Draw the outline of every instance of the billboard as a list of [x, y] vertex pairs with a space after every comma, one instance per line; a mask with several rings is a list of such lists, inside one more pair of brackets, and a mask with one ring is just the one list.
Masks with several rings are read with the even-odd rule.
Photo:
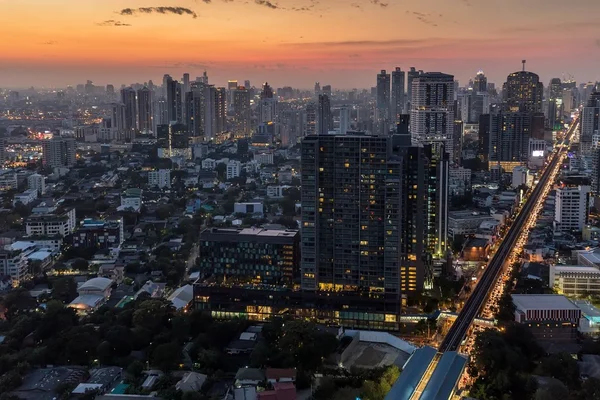
[[533, 150], [532, 152], [532, 156], [535, 157], [544, 157], [544, 151], [542, 150]]

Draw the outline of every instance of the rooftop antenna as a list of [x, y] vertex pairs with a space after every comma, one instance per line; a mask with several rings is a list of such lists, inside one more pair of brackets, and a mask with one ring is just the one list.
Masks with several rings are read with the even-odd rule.
[[524, 73], [525, 69], [526, 60], [522, 60], [523, 68], [522, 70]]

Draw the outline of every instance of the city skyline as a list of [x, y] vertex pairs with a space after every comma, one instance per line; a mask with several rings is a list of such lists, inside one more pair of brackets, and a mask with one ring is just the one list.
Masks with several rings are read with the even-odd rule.
[[211, 82], [223, 85], [228, 79], [249, 80], [256, 86], [267, 80], [275, 87], [286, 85], [310, 89], [316, 80], [340, 89], [375, 87], [375, 75], [380, 69], [392, 70], [396, 66], [451, 73], [463, 84], [482, 68], [491, 82], [502, 83], [508, 74], [521, 69], [520, 59], [528, 59], [527, 69], [537, 73], [546, 85], [552, 77], [574, 76], [579, 82], [600, 80], [600, 40], [594, 19], [574, 18], [569, 15], [593, 15], [600, 12], [600, 3], [593, 0], [573, 0], [566, 14], [563, 2], [543, 0], [528, 1], [506, 0], [503, 8], [488, 0], [475, 2], [427, 0], [419, 3], [395, 0], [336, 0], [327, 2], [316, 0], [243, 1], [219, 0], [186, 0], [165, 4], [134, 0], [126, 2], [113, 0], [81, 2], [31, 0], [20, 2], [0, 1], [0, 13], [11, 16], [0, 28], [0, 35], [6, 39], [0, 46], [0, 87], [63, 87], [91, 80], [100, 85], [111, 83], [117, 85], [150, 80], [159, 84], [164, 73], [170, 73], [176, 80], [186, 71], [194, 78], [207, 69]]

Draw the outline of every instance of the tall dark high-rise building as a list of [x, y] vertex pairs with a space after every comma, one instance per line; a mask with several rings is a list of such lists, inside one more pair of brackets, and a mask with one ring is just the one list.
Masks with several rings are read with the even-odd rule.
[[562, 103], [563, 89], [562, 84], [560, 78], [553, 78], [550, 82], [548, 89], [548, 100], [547, 119], [548, 123], [547, 126], [551, 129], [559, 128], [558, 127], [562, 118], [562, 109], [563, 111]]
[[165, 78], [166, 88], [166, 95], [168, 115], [169, 123], [173, 122], [177, 122], [179, 123], [183, 122], [183, 114], [182, 105], [183, 101], [181, 84], [167, 75]]
[[313, 102], [307, 103], [305, 116], [306, 120], [305, 127], [305, 135], [313, 135], [317, 133], [317, 105]]
[[143, 87], [137, 91], [138, 109], [138, 127], [139, 131], [146, 134], [150, 133], [153, 129], [153, 114], [154, 116], [152, 105], [153, 107], [152, 91], [147, 87]]
[[473, 81], [473, 91], [476, 93], [487, 93], [487, 78], [484, 73], [484, 72], [480, 70], [476, 75], [476, 76]]
[[412, 86], [412, 97], [410, 117], [411, 125], [411, 133], [415, 142], [424, 143], [443, 142], [447, 152], [453, 155], [454, 89], [454, 76], [438, 72], [429, 72], [421, 74], [413, 79]]
[[384, 70], [382, 70], [377, 76], [377, 87], [376, 110], [376, 117], [378, 133], [383, 134], [387, 133], [387, 130], [391, 122], [390, 109], [391, 111], [390, 102], [390, 75]]
[[331, 100], [332, 94], [332, 89], [331, 85], [324, 85], [322, 88], [322, 94], [328, 96]]
[[404, 111], [405, 101], [405, 72], [400, 69], [402, 68], [396, 67], [394, 71], [392, 71], [391, 76], [392, 83], [391, 90], [391, 110], [392, 118], [394, 123], [398, 123], [400, 118]]
[[490, 114], [483, 114], [479, 117], [478, 140], [479, 145], [478, 154], [479, 156], [484, 163], [487, 164], [489, 160], [490, 144], [490, 128], [491, 118]]
[[305, 291], [327, 290], [382, 294], [387, 298], [398, 297], [422, 290], [426, 284], [431, 282], [434, 258], [444, 258], [446, 250], [447, 230], [448, 158], [444, 150], [435, 144], [412, 146], [410, 134], [386, 136], [355, 133], [343, 135], [318, 135], [305, 137], [302, 143], [302, 235], [301, 286]]
[[234, 134], [237, 138], [248, 137], [251, 135], [251, 119], [250, 96], [248, 89], [244, 87], [239, 87], [233, 91], [234, 125]]
[[42, 141], [42, 161], [44, 166], [55, 167], [70, 167], [74, 165], [76, 161], [76, 143], [74, 138], [69, 138], [57, 137], [52, 139]]
[[125, 131], [125, 108], [124, 104], [120, 103], [113, 103], [111, 109], [111, 126], [115, 131], [114, 137], [121, 139]]
[[411, 108], [410, 104], [412, 103], [413, 84], [413, 80], [420, 75], [423, 71], [417, 71], [414, 67], [410, 67], [410, 69], [407, 73], [407, 93], [406, 100], [407, 104], [404, 108], [409, 112]]
[[581, 149], [584, 154], [590, 154], [593, 148], [598, 146], [594, 146], [595, 142], [594, 137], [600, 134], [600, 92], [593, 92], [590, 96], [586, 104], [582, 109], [581, 115], [580, 132], [580, 145]]
[[333, 130], [333, 116], [331, 111], [331, 107], [330, 100], [328, 96], [324, 94], [318, 96], [317, 134], [323, 135], [329, 133], [329, 131]]
[[505, 108], [512, 111], [542, 112], [543, 85], [539, 80], [539, 75], [524, 70], [512, 73], [508, 76], [503, 88], [503, 92]]
[[529, 140], [531, 136], [533, 117], [534, 113], [523, 111], [516, 111], [498, 110], [497, 112], [490, 114], [490, 124], [489, 159], [490, 165], [497, 163], [527, 163], [529, 156]]
[[128, 87], [121, 90], [121, 96], [123, 105], [124, 103], [125, 117], [125, 121], [124, 131], [125, 139], [131, 139], [135, 136], [135, 132], [137, 128], [137, 108], [136, 91], [132, 87]]
[[191, 136], [204, 138], [205, 133], [206, 111], [205, 107], [207, 106], [206, 102], [211, 100], [205, 98], [205, 89], [204, 84], [195, 82], [191, 84], [190, 89], [185, 96], [185, 105], [186, 125]]

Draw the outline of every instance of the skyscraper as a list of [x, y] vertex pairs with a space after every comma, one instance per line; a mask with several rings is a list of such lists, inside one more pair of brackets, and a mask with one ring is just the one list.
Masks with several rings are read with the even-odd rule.
[[277, 100], [274, 96], [273, 90], [269, 84], [265, 83], [262, 90], [260, 97], [259, 110], [259, 123], [267, 123], [276, 121], [277, 109]]
[[423, 72], [421, 71], [417, 71], [414, 66], [409, 68], [411, 69], [407, 72], [407, 92], [405, 109], [409, 112], [410, 112], [411, 108], [413, 88], [413, 80], [417, 77]]
[[474, 77], [473, 86], [473, 91], [476, 93], [487, 93], [487, 78], [482, 70], [478, 71], [475, 78]]
[[382, 70], [377, 76], [377, 91], [376, 110], [377, 132], [380, 134], [386, 134], [391, 122], [390, 111], [391, 111], [390, 102], [390, 74], [387, 74], [386, 70]]
[[548, 122], [547, 126], [551, 129], [555, 129], [555, 128], [562, 118], [562, 91], [563, 93], [562, 84], [560, 78], [553, 78], [550, 82], [548, 93], [548, 99], [547, 120]]
[[421, 291], [431, 280], [433, 273], [433, 259], [445, 256], [447, 229], [448, 158], [445, 152], [434, 144], [412, 146], [409, 134], [388, 136], [359, 134], [333, 135], [310, 135], [302, 141], [301, 161], [302, 173], [302, 237], [301, 288], [308, 291], [325, 290], [355, 292], [400, 300], [401, 296]]
[[307, 103], [305, 117], [306, 117], [305, 130], [306, 130], [305, 135], [313, 135], [317, 133], [317, 105], [313, 102]]
[[581, 115], [580, 134], [580, 145], [581, 149], [584, 154], [591, 154], [592, 149], [600, 147], [598, 141], [600, 138], [600, 92], [595, 92], [590, 95], [587, 104], [583, 107]]
[[233, 91], [234, 127], [234, 135], [239, 138], [243, 137], [247, 137], [251, 135], [251, 119], [250, 96], [248, 89], [244, 87], [239, 87]]
[[168, 115], [169, 123], [174, 122], [180, 123], [183, 122], [182, 102], [183, 102], [181, 85], [178, 81], [174, 80], [168, 75], [166, 78], [166, 95]]
[[155, 137], [157, 134], [157, 125], [168, 125], [169, 121], [167, 101], [165, 97], [158, 97], [154, 102], [153, 113], [154, 111], [153, 124], [153, 130]]
[[117, 132], [113, 136], [121, 139], [121, 137], [124, 133], [125, 129], [125, 108], [124, 104], [120, 103], [113, 103], [111, 110], [111, 127]]
[[498, 110], [490, 115], [490, 122], [489, 159], [490, 165], [495, 163], [507, 165], [506, 170], [512, 171], [511, 166], [526, 163], [529, 157], [528, 153], [532, 127], [533, 117], [533, 113], [522, 111], [516, 111]]
[[153, 106], [152, 91], [147, 87], [143, 87], [137, 91], [138, 109], [138, 128], [142, 133], [147, 134], [153, 131], [153, 116], [154, 115], [152, 107]]
[[[539, 75], [524, 70], [516, 72], [509, 75], [504, 85], [503, 90], [505, 108], [514, 111], [542, 112], [543, 85], [539, 80]], [[523, 68], [526, 66], [523, 63]]]
[[315, 82], [314, 89], [314, 93], [315, 97], [318, 97], [321, 93], [322, 95], [320, 83], [319, 82]]
[[445, 151], [453, 155], [454, 89], [454, 76], [438, 72], [427, 72], [412, 79], [412, 97], [410, 119], [412, 137], [414, 141], [422, 143], [443, 142]]
[[186, 125], [191, 137], [204, 138], [205, 132], [206, 112], [205, 107], [210, 107], [210, 105], [206, 104], [210, 99], [205, 98], [205, 86], [201, 83], [194, 82], [190, 87], [190, 91], [186, 92], [185, 101], [185, 105]]
[[121, 90], [121, 96], [125, 111], [125, 122], [124, 131], [125, 139], [131, 139], [135, 137], [135, 132], [137, 128], [137, 109], [136, 92], [132, 87], [128, 87]]
[[391, 76], [392, 80], [391, 98], [392, 118], [394, 123], [398, 123], [400, 116], [404, 112], [405, 100], [405, 72], [401, 70], [401, 68], [397, 67], [392, 72]]
[[333, 130], [333, 116], [331, 111], [331, 107], [330, 100], [328, 96], [324, 94], [318, 96], [317, 133], [318, 134], [323, 135], [328, 134], [329, 131]]
[[341, 106], [339, 112], [340, 110], [340, 121], [339, 128], [340, 134], [346, 134], [350, 129], [350, 108], [347, 106]]

